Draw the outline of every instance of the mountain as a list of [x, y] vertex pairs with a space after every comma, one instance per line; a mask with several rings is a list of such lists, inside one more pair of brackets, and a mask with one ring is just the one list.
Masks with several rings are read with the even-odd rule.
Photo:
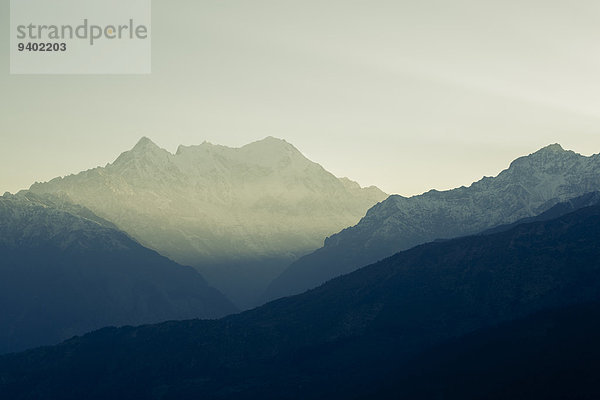
[[243, 308], [252, 306], [271, 280], [295, 259], [321, 246], [326, 236], [356, 223], [371, 206], [388, 196], [375, 187], [364, 188], [347, 179], [339, 179], [305, 157], [293, 146], [283, 140], [268, 138], [239, 148], [233, 148], [205, 143], [198, 146], [180, 146], [174, 155], [160, 148], [147, 138], [142, 138], [133, 149], [120, 155], [114, 163], [77, 174], [32, 185], [30, 190], [35, 193], [61, 194], [93, 211], [97, 215], [112, 222], [144, 245], [180, 263], [198, 268], [204, 277]]
[[[186, 321], [139, 327], [109, 328], [67, 341], [60, 345], [0, 358], [0, 391], [13, 399], [42, 398], [64, 399], [129, 397], [171, 399], [312, 399], [351, 398], [371, 393], [399, 381], [415, 367], [428, 367], [420, 359], [448, 343], [491, 329], [504, 330], [503, 325], [522, 319], [541, 321], [535, 314], [600, 301], [600, 206], [584, 208], [554, 220], [521, 225], [500, 233], [467, 237], [419, 246], [329, 282], [304, 294], [278, 300], [253, 310], [214, 321]], [[570, 383], [578, 384], [577, 371], [585, 366], [587, 361], [567, 358], [574, 364], [562, 366], [562, 370], [576, 376]], [[569, 348], [577, 347], [584, 332], [566, 330]], [[579, 309], [579, 319], [591, 318], [586, 326], [598, 325], [598, 313]], [[535, 326], [534, 337], [551, 338], [551, 326]], [[514, 364], [530, 355], [512, 352]], [[428, 382], [433, 387], [445, 383], [442, 379]], [[525, 341], [518, 350], [528, 350]], [[580, 347], [577, 354], [586, 353]]]
[[529, 223], [552, 220], [580, 209], [583, 208], [598, 205], [600, 204], [600, 192], [591, 192], [575, 198], [560, 202], [537, 216], [525, 218], [517, 221], [511, 224], [501, 225], [495, 227], [479, 233], [484, 235], [506, 231], [522, 224]]
[[5, 194], [0, 200], [0, 307], [0, 353], [20, 350], [40, 345], [57, 343], [72, 336], [110, 325], [154, 323], [173, 319], [214, 318], [235, 312], [235, 307], [220, 293], [207, 284], [197, 271], [177, 264], [151, 250], [143, 247], [111, 224], [84, 208], [57, 197], [23, 192], [16, 195]]
[[562, 308], [545, 310], [521, 319], [478, 331], [429, 350], [401, 369], [389, 364], [390, 373], [379, 379], [380, 384], [355, 399], [411, 399], [416, 400], [435, 399], [456, 400], [479, 399], [499, 400], [506, 399], [600, 399], [600, 372], [597, 363], [600, 358], [600, 302], [591, 302]]
[[267, 300], [298, 293], [317, 286], [323, 282], [417, 245], [436, 240], [453, 238], [477, 233], [501, 225], [510, 224], [521, 219], [538, 215], [560, 202], [592, 192], [600, 190], [600, 155], [586, 157], [564, 149], [555, 143], [528, 156], [517, 159], [509, 167], [494, 178], [487, 177], [469, 186], [441, 192], [435, 190], [410, 198], [394, 195], [370, 209], [358, 224], [327, 238], [323, 247], [291, 264], [269, 287], [263, 297]]

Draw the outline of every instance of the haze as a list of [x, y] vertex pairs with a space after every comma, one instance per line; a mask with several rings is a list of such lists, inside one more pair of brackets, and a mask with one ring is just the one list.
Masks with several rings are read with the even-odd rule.
[[[9, 76], [8, 35], [0, 36], [0, 192], [14, 192], [33, 183], [76, 172], [111, 162], [145, 135], [171, 152], [180, 144], [198, 144], [206, 141], [236, 147], [269, 136], [284, 138], [309, 158], [339, 176], [347, 176], [365, 185], [376, 185], [388, 193], [412, 194], [467, 185], [485, 175], [495, 175], [513, 159], [551, 143], [561, 143], [565, 147], [587, 155], [600, 152], [600, 4], [596, 1], [416, 1], [231, 1], [174, 1], [153, 3], [153, 74], [144, 76]], [[1, 0], [0, 25], [8, 30], [9, 0]]]

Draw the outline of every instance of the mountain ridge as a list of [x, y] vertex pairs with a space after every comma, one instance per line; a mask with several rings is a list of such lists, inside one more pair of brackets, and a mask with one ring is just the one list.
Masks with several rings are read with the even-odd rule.
[[445, 239], [478, 233], [495, 226], [514, 222], [520, 219], [534, 216], [550, 208], [559, 202], [591, 192], [600, 190], [600, 155], [583, 156], [554, 144], [543, 148], [527, 156], [519, 157], [495, 177], [485, 177], [469, 186], [443, 191], [432, 190], [416, 196], [408, 197], [393, 195], [369, 209], [359, 223], [328, 237], [321, 248], [295, 261], [269, 286], [264, 296], [265, 300], [298, 293], [317, 286], [325, 281], [414, 246], [438, 239]]

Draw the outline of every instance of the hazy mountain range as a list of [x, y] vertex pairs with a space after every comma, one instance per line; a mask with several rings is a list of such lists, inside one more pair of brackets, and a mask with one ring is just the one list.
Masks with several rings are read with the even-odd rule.
[[60, 342], [73, 336], [106, 326], [153, 323], [175, 319], [200, 318], [216, 318], [235, 312], [236, 308], [220, 293], [209, 285], [194, 268], [182, 266], [141, 245], [119, 230], [111, 223], [98, 217], [89, 210], [54, 196], [21, 192], [16, 195], [7, 194], [0, 198], [0, 339], [0, 353]]
[[339, 179], [302, 155], [294, 146], [282, 140], [270, 137], [240, 148], [233, 148], [205, 143], [198, 146], [180, 146], [175, 154], [160, 148], [147, 138], [142, 138], [133, 149], [122, 154], [111, 164], [45, 183], [36, 183], [29, 189], [34, 193], [60, 194], [89, 209], [99, 216], [111, 222], [144, 245], [182, 264], [196, 267], [207, 280], [243, 308], [253, 305], [269, 283], [295, 259], [322, 246], [325, 237], [358, 222], [370, 207], [388, 196], [375, 187], [363, 188], [348, 179]]
[[270, 285], [264, 299], [267, 300], [298, 293], [317, 286], [325, 281], [414, 246], [439, 239], [447, 239], [471, 234], [542, 213], [562, 201], [600, 190], [600, 155], [586, 157], [564, 149], [556, 143], [512, 162], [510, 167], [495, 177], [486, 177], [468, 187], [463, 187], [447, 191], [432, 191], [410, 198], [394, 195], [370, 209], [358, 224], [327, 238], [323, 247], [293, 263]]
[[[285, 141], [270, 138], [236, 149], [206, 144], [181, 148], [173, 155], [145, 138], [106, 167], [32, 186], [31, 190], [0, 197], [0, 256], [4, 262], [0, 267], [0, 353], [56, 341], [104, 326], [114, 325], [53, 346], [0, 357], [0, 393], [10, 399], [146, 398], [151, 399], [332, 399], [409, 398], [413, 399], [548, 398], [595, 398], [597, 394], [600, 318], [600, 156], [584, 157], [554, 145], [514, 161], [507, 170], [466, 187], [412, 197], [392, 196], [377, 204], [385, 195], [375, 188], [362, 189], [347, 179], [338, 179], [310, 161]], [[296, 261], [272, 283], [268, 296], [282, 296], [319, 286], [303, 294], [283, 298], [246, 312], [214, 320], [188, 318], [216, 318], [236, 312], [235, 306], [201, 277], [205, 274], [235, 295], [237, 303], [246, 306], [285, 265], [327, 235], [337, 222], [340, 230], [375, 203], [358, 223], [326, 239], [324, 247]], [[178, 264], [164, 256], [194, 262], [195, 269]], [[179, 321], [131, 327], [170, 319]]]
[[45, 398], [92, 399], [123, 397], [174, 399], [264, 399], [399, 398], [521, 398], [589, 398], [600, 376], [594, 356], [600, 354], [597, 342], [600, 288], [600, 205], [580, 209], [556, 219], [522, 224], [498, 233], [472, 236], [422, 245], [336, 279], [306, 293], [270, 303], [260, 308], [216, 321], [182, 321], [150, 326], [104, 329], [56, 346], [0, 358], [0, 391], [13, 399]]

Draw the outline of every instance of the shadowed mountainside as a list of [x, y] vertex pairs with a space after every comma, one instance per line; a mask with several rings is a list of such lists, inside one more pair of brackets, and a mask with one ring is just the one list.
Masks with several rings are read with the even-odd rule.
[[196, 270], [177, 264], [142, 246], [108, 222], [98, 217], [88, 210], [57, 197], [21, 192], [16, 195], [7, 194], [0, 198], [0, 319], [0, 352], [15, 351], [46, 344], [54, 344], [73, 336], [106, 326], [154, 323], [173, 319], [204, 318], [216, 318], [235, 312], [235, 308], [221, 293], [209, 286]]
[[509, 230], [519, 225], [536, 222], [552, 220], [586, 207], [595, 206], [600, 204], [600, 192], [591, 192], [575, 198], [560, 202], [555, 205], [546, 211], [536, 216], [522, 219], [514, 223], [505, 225], [500, 225], [480, 233], [484, 235], [497, 233]]

